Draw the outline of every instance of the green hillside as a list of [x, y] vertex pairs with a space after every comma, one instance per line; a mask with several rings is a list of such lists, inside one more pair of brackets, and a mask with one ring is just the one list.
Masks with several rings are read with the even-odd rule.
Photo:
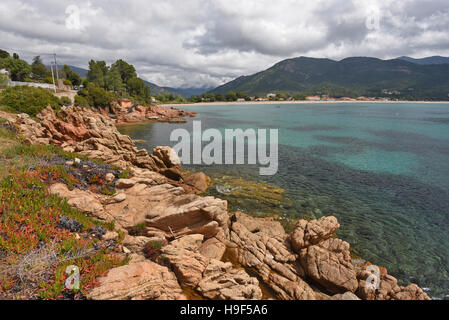
[[264, 95], [270, 92], [285, 92], [291, 94], [301, 93], [306, 94], [321, 94], [335, 97], [348, 96], [376, 96], [395, 95], [400, 97], [421, 98], [448, 99], [449, 87], [449, 64], [431, 65], [421, 65], [398, 59], [390, 60], [383, 60], [375, 58], [361, 57], [346, 58], [340, 61], [302, 57], [282, 61], [268, 69], [250, 76], [242, 76], [211, 91], [212, 93], [223, 94], [230, 91], [241, 92], [251, 95]]

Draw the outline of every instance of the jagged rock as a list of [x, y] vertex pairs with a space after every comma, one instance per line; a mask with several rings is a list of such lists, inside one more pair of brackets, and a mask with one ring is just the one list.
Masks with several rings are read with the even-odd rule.
[[194, 195], [184, 195], [173, 198], [169, 202], [161, 203], [153, 207], [149, 211], [146, 223], [150, 231], [157, 229], [165, 232], [167, 238], [174, 236], [177, 237], [190, 234], [202, 234], [207, 239], [212, 237], [222, 230], [226, 230], [228, 222], [227, 202], [213, 197], [201, 197]]
[[203, 273], [209, 263], [209, 259], [196, 252], [193, 251], [175, 247], [171, 245], [161, 248], [162, 256], [167, 259], [179, 282], [184, 286], [194, 289], [198, 284], [201, 281]]
[[147, 260], [145, 261], [135, 262], [131, 261], [130, 264], [116, 268], [111, 269], [106, 276], [98, 279], [100, 285], [95, 288], [89, 293], [88, 298], [94, 300], [182, 300], [187, 298], [182, 293], [181, 289], [174, 274], [165, 267]]
[[[273, 290], [279, 299], [292, 300], [314, 300], [315, 296], [313, 290], [305, 281], [301, 279], [295, 255], [289, 249], [285, 240], [286, 236], [284, 231], [280, 234], [273, 234], [273, 230], [277, 229], [275, 222], [271, 222], [274, 228], [269, 228], [270, 222], [265, 220], [260, 226], [257, 226], [258, 219], [252, 218], [241, 213], [233, 217], [233, 222], [231, 226], [231, 236], [230, 240], [237, 246], [229, 251], [234, 255], [234, 259], [243, 266], [252, 269], [262, 280], [267, 285]], [[253, 232], [247, 229], [246, 224], [252, 227]], [[247, 222], [252, 219], [251, 223]]]
[[197, 190], [196, 193], [200, 194], [204, 192], [208, 189], [210, 182], [210, 178], [205, 175], [204, 173], [200, 172], [188, 176], [184, 178], [184, 183], [192, 187]]
[[397, 300], [431, 300], [429, 296], [420, 288], [415, 284], [411, 284], [406, 287], [399, 287], [401, 291], [397, 292], [393, 292], [392, 295], [392, 299]]
[[339, 239], [328, 239], [320, 245], [313, 245], [301, 250], [300, 254], [299, 261], [305, 271], [306, 275], [323, 286], [331, 292], [336, 293], [343, 293], [347, 291], [355, 292], [358, 287], [357, 274], [355, 268], [351, 263], [349, 249], [349, 244]]
[[114, 201], [104, 206], [105, 211], [109, 213], [116, 221], [119, 225], [126, 229], [128, 229], [138, 224], [145, 223], [146, 215], [155, 207], [166, 208], [175, 196], [182, 194], [185, 191], [181, 188], [166, 184], [158, 186], [149, 186], [145, 184], [135, 184], [133, 187], [121, 190], [127, 197], [121, 202]]
[[305, 220], [299, 220], [296, 225], [294, 230], [290, 236], [292, 244], [294, 250], [299, 253], [301, 249], [311, 245], [317, 244], [328, 239], [338, 230], [340, 226], [336, 218], [332, 216], [324, 217], [318, 220], [313, 220], [309, 222]]
[[378, 289], [374, 289], [375, 286], [368, 286], [368, 279], [372, 274], [365, 269], [371, 264], [367, 263], [357, 274], [357, 278], [359, 279], [359, 285], [356, 294], [364, 300], [430, 300], [427, 294], [415, 284], [411, 284], [406, 287], [398, 286], [398, 282], [396, 278], [387, 274], [387, 270], [384, 268], [378, 267], [380, 274], [373, 276], [370, 280], [371, 284], [376, 284], [376, 279], [378, 282]]
[[204, 256], [211, 259], [221, 260], [226, 250], [226, 245], [215, 237], [212, 237], [201, 244], [200, 249], [199, 247], [199, 252]]
[[153, 152], [151, 156], [158, 164], [161, 164], [161, 168], [171, 168], [176, 167], [180, 168], [181, 162], [176, 152], [171, 148], [167, 146], [158, 146], [153, 149]]
[[194, 234], [192, 235], [187, 235], [175, 240], [171, 242], [170, 241], [170, 245], [177, 248], [181, 248], [192, 251], [197, 251], [200, 247], [202, 244], [204, 237], [204, 235], [200, 234]]
[[226, 263], [213, 259], [212, 259], [203, 274], [203, 278], [199, 283], [197, 289], [204, 297], [217, 300], [258, 300], [262, 299], [262, 293], [257, 279], [248, 275], [244, 270], [234, 268], [231, 263]]

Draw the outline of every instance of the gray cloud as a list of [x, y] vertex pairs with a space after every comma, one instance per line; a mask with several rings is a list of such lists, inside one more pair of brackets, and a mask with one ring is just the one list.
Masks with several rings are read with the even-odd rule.
[[[44, 54], [56, 52], [63, 63], [86, 67], [90, 58], [105, 60], [110, 63], [121, 57], [135, 64], [140, 76], [148, 80], [164, 86], [187, 87], [216, 86], [241, 75], [246, 75], [262, 70], [283, 59], [302, 55], [339, 59], [349, 56], [375, 56], [381, 58], [392, 58], [402, 55], [421, 57], [431, 55], [449, 55], [449, 2], [445, 0], [352, 0], [319, 0], [315, 1], [283, 0], [274, 1], [260, 0], [154, 0], [150, 1], [86, 0], [71, 1], [41, 0], [2, 0], [0, 4], [0, 47], [16, 49], [22, 57], [29, 59], [40, 53], [47, 61], [50, 57]], [[70, 30], [66, 28], [66, 8], [70, 5], [77, 5], [81, 13], [81, 30]], [[378, 12], [379, 28], [366, 28], [366, 20], [372, 12]]]

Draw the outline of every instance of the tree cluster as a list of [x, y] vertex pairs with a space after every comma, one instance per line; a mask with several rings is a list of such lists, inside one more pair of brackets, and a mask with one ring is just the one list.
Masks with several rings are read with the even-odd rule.
[[87, 80], [92, 84], [99, 88], [102, 88], [108, 91], [113, 92], [123, 97], [129, 97], [141, 103], [147, 104], [151, 103], [150, 88], [143, 80], [139, 78], [133, 65], [129, 64], [123, 60], [121, 58], [108, 67], [105, 61], [99, 61], [91, 60], [89, 63], [89, 70], [87, 76]]

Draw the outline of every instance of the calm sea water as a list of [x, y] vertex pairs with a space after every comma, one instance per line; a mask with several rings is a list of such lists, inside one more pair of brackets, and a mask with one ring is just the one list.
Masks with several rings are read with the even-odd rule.
[[[253, 214], [272, 213], [293, 217], [308, 215], [318, 218], [325, 215], [336, 215], [342, 226], [338, 235], [349, 243], [358, 255], [376, 264], [384, 266], [404, 284], [412, 281], [429, 290], [429, 296], [449, 299], [449, 104], [399, 104], [340, 103], [336, 104], [304, 104], [213, 106], [187, 106], [182, 108], [198, 112], [197, 120], [201, 120], [203, 129], [212, 128], [223, 130], [227, 128], [279, 128], [279, 172], [273, 177], [260, 177], [256, 166], [242, 165], [183, 166], [188, 169], [201, 170], [212, 176], [226, 175], [267, 182], [285, 189], [285, 201], [280, 205], [247, 202], [243, 199], [229, 198], [231, 209], [240, 209]], [[172, 130], [178, 128], [192, 129], [192, 122], [184, 124], [148, 123], [119, 128], [121, 132], [147, 142], [137, 145], [150, 151], [156, 145], [175, 145], [168, 139]], [[226, 199], [226, 195], [212, 189], [209, 193]]]

